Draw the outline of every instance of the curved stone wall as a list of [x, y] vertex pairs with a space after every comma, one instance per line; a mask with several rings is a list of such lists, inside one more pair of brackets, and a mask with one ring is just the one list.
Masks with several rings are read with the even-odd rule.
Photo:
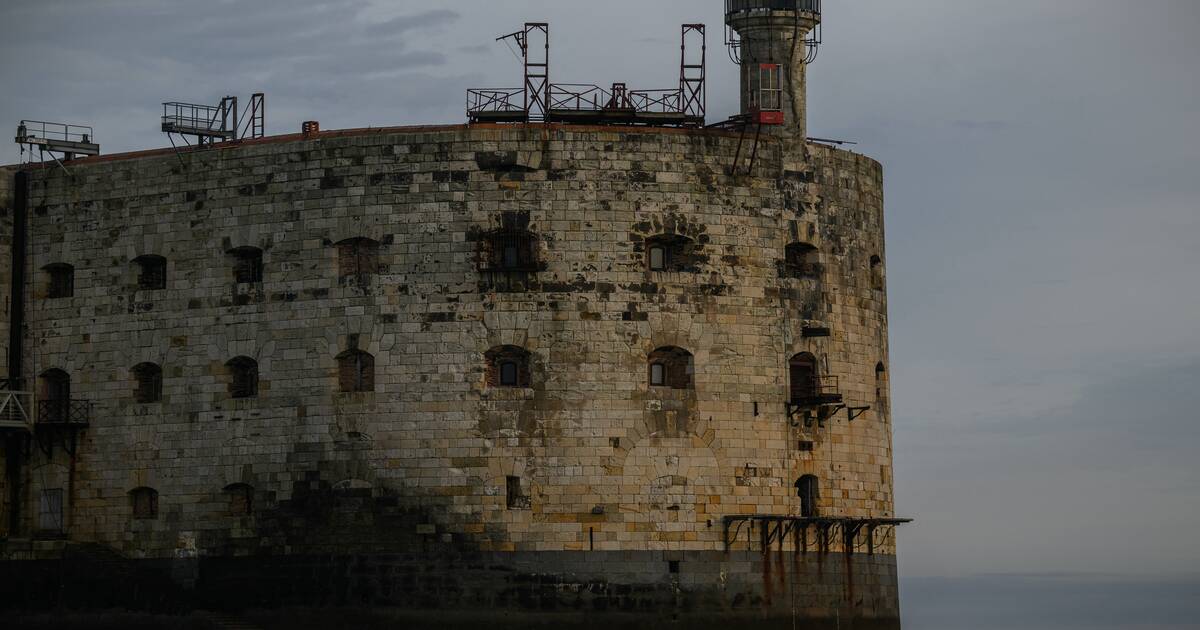
[[[92, 419], [72, 460], [61, 448], [34, 456], [28, 503], [46, 488], [65, 488], [64, 529], [71, 539], [106, 544], [129, 556], [150, 558], [442, 550], [498, 553], [647, 552], [664, 580], [698, 554], [720, 565], [728, 515], [800, 515], [797, 479], [816, 475], [822, 516], [893, 517], [881, 181], [880, 165], [856, 154], [812, 144], [799, 171], [774, 139], [763, 138], [751, 171], [738, 135], [724, 132], [536, 126], [373, 130], [290, 137], [197, 153], [115, 156], [37, 172], [31, 193], [29, 270], [65, 262], [75, 268], [74, 297], [49, 299], [46, 273], [31, 279], [26, 373], [60, 369], [71, 375], [71, 397], [92, 401]], [[790, 358], [805, 351], [816, 358], [820, 374], [836, 376], [847, 406], [873, 408], [851, 422], [845, 409], [823, 423], [788, 416]], [[662, 347], [690, 352], [687, 389], [650, 386], [647, 357]], [[492, 272], [497, 234], [531, 234], [536, 269]], [[528, 352], [528, 387], [499, 387], [488, 353], [505, 345]], [[340, 392], [338, 356], [357, 348], [375, 360], [371, 392]], [[260, 382], [254, 398], [230, 398], [228, 362], [237, 356], [256, 360]], [[236, 284], [229, 252], [249, 246], [263, 251], [263, 283]], [[137, 403], [132, 368], [145, 362], [162, 366], [162, 402]], [[362, 274], [344, 278], [345, 241], [360, 237], [378, 243]], [[649, 270], [647, 243], [662, 235], [684, 245], [666, 271]], [[166, 289], [141, 289], [135, 257], [165, 257]], [[893, 541], [881, 541], [878, 552], [892, 568], [874, 616], [895, 617]], [[787, 245], [808, 242], [819, 251], [802, 275], [785, 265]], [[131, 490], [157, 490], [155, 518], [139, 518]], [[250, 513], [233, 506], [228, 487], [250, 486]], [[745, 579], [761, 598], [762, 580]]]

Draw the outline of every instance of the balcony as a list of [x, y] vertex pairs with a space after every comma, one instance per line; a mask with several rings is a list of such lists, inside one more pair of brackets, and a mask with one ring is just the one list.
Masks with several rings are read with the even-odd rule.
[[774, 11], [802, 12], [821, 15], [821, 0], [726, 0], [725, 5], [727, 17], [739, 14]]
[[90, 423], [92, 412], [92, 401], [80, 400], [43, 400], [38, 402], [37, 409], [37, 422], [38, 426], [52, 427], [56, 426], [65, 427], [87, 427]]
[[790, 406], [799, 409], [840, 405], [843, 401], [843, 396], [840, 391], [838, 376], [816, 376], [804, 381], [792, 385]]

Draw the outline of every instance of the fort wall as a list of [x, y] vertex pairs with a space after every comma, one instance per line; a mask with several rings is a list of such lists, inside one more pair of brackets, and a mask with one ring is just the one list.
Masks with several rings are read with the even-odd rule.
[[[553, 574], [549, 592], [652, 585], [650, 602], [693, 587], [707, 607], [793, 610], [772, 598], [770, 553], [750, 535], [730, 539], [725, 516], [801, 515], [797, 480], [816, 476], [822, 517], [893, 518], [881, 168], [864, 156], [811, 143], [799, 169], [774, 138], [763, 137], [752, 166], [736, 132], [536, 126], [376, 130], [274, 139], [205, 151], [79, 160], [63, 170], [36, 169], [30, 191], [25, 372], [31, 376], [57, 369], [69, 375], [71, 397], [88, 403], [89, 427], [31, 452], [25, 531], [38, 532], [48, 523], [34, 500], [47, 490], [63, 490], [62, 536], [150, 562], [193, 561], [216, 576], [221, 562], [252, 556], [295, 560], [414, 553], [478, 567], [514, 566], [516, 575]], [[804, 561], [774, 571], [781, 584], [838, 574], [828, 593], [814, 588], [809, 615], [896, 619], [894, 536], [841, 570], [841, 541], [831, 541], [829, 565], [796, 550], [799, 538], [778, 545]], [[807, 421], [789, 411], [789, 360], [808, 352], [850, 407], [871, 410]], [[535, 236], [537, 268], [517, 273], [487, 270], [491, 235], [514, 228]], [[651, 354], [669, 346], [690, 353], [690, 387], [654, 387], [646, 375]], [[530, 374], [523, 387], [498, 387], [489, 358], [498, 347], [524, 349]], [[371, 355], [373, 373], [369, 391], [343, 392], [339, 359], [349, 350]], [[687, 243], [686, 257], [661, 272], [648, 268], [648, 245], [664, 235]], [[256, 361], [259, 385], [254, 397], [231, 398], [231, 359]], [[369, 270], [347, 277], [343, 260], [349, 238], [377, 243]], [[161, 401], [138, 403], [135, 365], [161, 366]], [[262, 282], [238, 283], [231, 251], [262, 250]], [[136, 259], [149, 255], [166, 259], [165, 289], [142, 288]], [[48, 264], [74, 267], [73, 296], [51, 298]], [[817, 249], [800, 278], [787, 268], [788, 246], [801, 242]], [[8, 556], [33, 560], [35, 548], [9, 545]], [[154, 491], [152, 518], [133, 493]], [[472, 605], [495, 605], [495, 594], [470, 598]]]

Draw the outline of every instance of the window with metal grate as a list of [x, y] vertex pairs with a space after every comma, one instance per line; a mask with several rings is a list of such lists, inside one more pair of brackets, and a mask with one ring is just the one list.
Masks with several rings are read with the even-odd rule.
[[259, 283], [263, 281], [263, 253], [261, 249], [250, 247], [241, 247], [230, 250], [228, 254], [231, 259], [234, 277], [234, 281], [239, 284], [250, 283]]
[[167, 287], [167, 260], [161, 256], [153, 255], [144, 255], [135, 258], [133, 262], [138, 266], [138, 288], [145, 290], [161, 290]]

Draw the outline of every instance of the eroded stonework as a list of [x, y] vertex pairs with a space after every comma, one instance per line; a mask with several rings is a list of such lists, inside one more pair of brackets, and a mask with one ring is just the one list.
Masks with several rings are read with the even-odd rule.
[[[794, 610], [770, 585], [810, 584], [806, 616], [896, 620], [894, 538], [879, 540], [873, 555], [844, 561], [841, 544], [802, 554], [791, 539], [769, 552], [742, 536], [727, 550], [724, 516], [801, 514], [798, 479], [817, 476], [822, 516], [889, 519], [893, 512], [881, 168], [866, 157], [812, 143], [800, 159], [764, 137], [750, 175], [733, 167], [740, 137], [730, 132], [537, 126], [388, 129], [275, 138], [200, 152], [113, 156], [30, 172], [24, 370], [31, 379], [54, 368], [69, 374], [71, 398], [90, 402], [92, 415], [73, 456], [62, 445], [31, 449], [15, 524], [8, 503], [2, 525], [13, 540], [44, 532], [38, 501], [46, 489], [64, 490], [61, 533], [69, 542], [101, 545], [127, 559], [199, 563], [187, 584], [208, 588], [204, 569], [245, 556], [276, 559], [423, 553], [441, 559], [467, 553], [482, 567], [510, 564], [515, 574], [559, 575], [552, 592], [581, 588], [607, 602], [621, 586], [660, 585], [645, 601], [669, 611], [672, 592], [697, 594], [693, 607], [775, 619]], [[810, 353], [851, 408], [871, 407], [851, 423], [845, 410], [822, 423], [789, 416], [789, 360]], [[487, 234], [516, 229], [536, 235], [537, 268], [517, 273], [485, 270]], [[647, 357], [664, 346], [687, 350], [693, 365], [689, 389], [654, 388], [647, 379]], [[529, 388], [489, 386], [487, 352], [506, 345], [528, 352]], [[339, 277], [339, 243], [356, 237], [378, 242], [377, 267], [363, 277]], [[374, 357], [372, 391], [341, 393], [337, 358], [351, 348]], [[647, 242], [665, 234], [691, 243], [685, 263], [664, 271], [648, 270]], [[231, 399], [229, 361], [239, 356], [258, 362], [257, 396]], [[246, 247], [262, 249], [263, 282], [236, 284], [229, 251]], [[137, 403], [134, 365], [162, 366], [162, 402]], [[137, 257], [166, 258], [166, 289], [140, 289]], [[795, 242], [815, 246], [817, 259], [801, 278], [785, 272], [786, 248]], [[49, 299], [47, 265], [74, 266], [74, 297]], [[131, 492], [145, 487], [157, 493], [156, 517], [139, 519]], [[32, 559], [58, 546], [13, 541], [7, 556]], [[462, 608], [498, 605], [495, 593], [455, 599]], [[231, 488], [249, 487], [250, 507], [231, 509]], [[382, 603], [429, 604], [391, 594]], [[823, 576], [840, 575], [829, 588], [816, 588]]]

